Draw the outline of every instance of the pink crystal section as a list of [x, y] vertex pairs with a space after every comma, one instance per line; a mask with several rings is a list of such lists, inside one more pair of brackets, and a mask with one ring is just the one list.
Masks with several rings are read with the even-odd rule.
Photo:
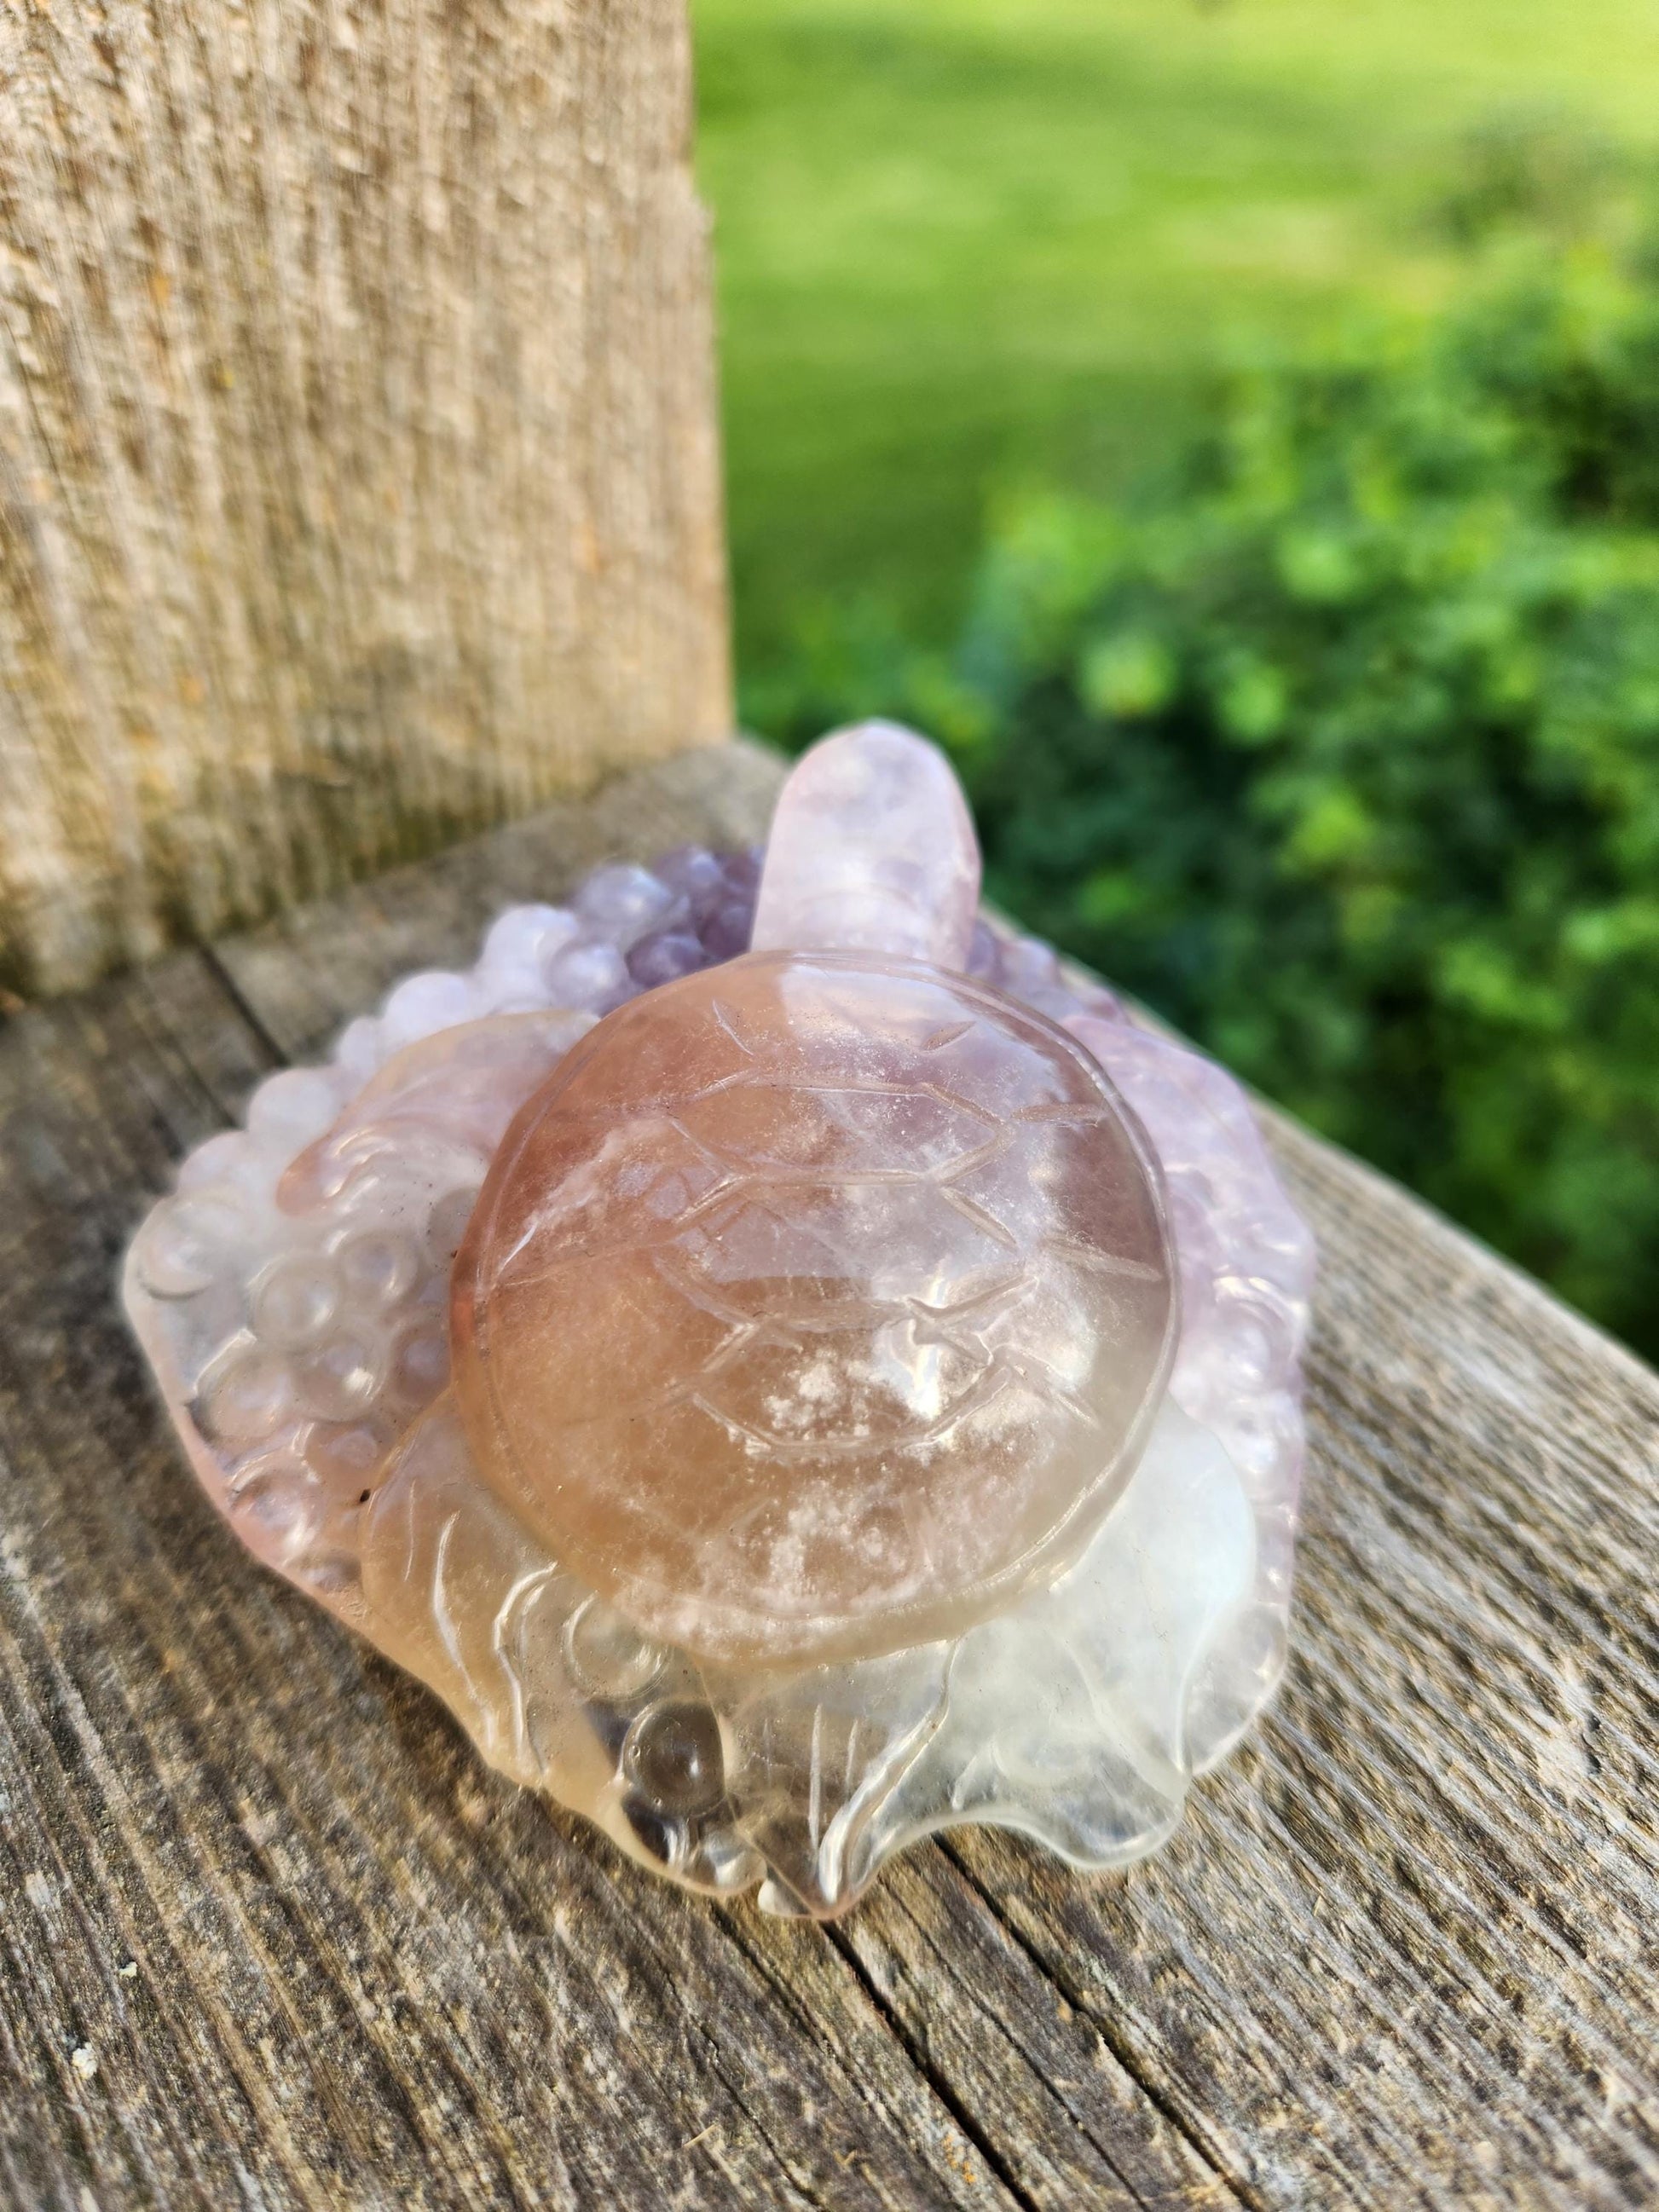
[[1050, 950], [977, 918], [978, 851], [944, 758], [912, 734], [877, 724], [823, 742], [790, 778], [765, 858], [684, 850], [590, 876], [570, 907], [521, 906], [500, 916], [471, 970], [413, 976], [344, 1033], [329, 1066], [275, 1075], [254, 1095], [246, 1127], [201, 1146], [134, 1240], [127, 1304], [204, 1488], [247, 1547], [434, 1687], [494, 1765], [588, 1814], [631, 1854], [691, 1887], [823, 1916], [844, 1909], [892, 1850], [954, 1821], [1012, 1824], [1082, 1866], [1121, 1865], [1168, 1835], [1192, 1777], [1224, 1753], [1270, 1696], [1284, 1662], [1302, 1448], [1299, 1367], [1314, 1257], [1241, 1091], [1215, 1065], [1127, 1019], [1111, 994], [1063, 972]]
[[866, 1656], [958, 1632], [1074, 1560], [1139, 1452], [1172, 1353], [1176, 1304], [1160, 1183], [1144, 1138], [1090, 1055], [1052, 1024], [968, 979], [921, 964], [828, 953], [754, 954], [639, 999], [573, 1051], [519, 1117], [493, 1164], [457, 1267], [453, 1314], [459, 1402], [483, 1472], [552, 1553], [651, 1636], [733, 1663]]

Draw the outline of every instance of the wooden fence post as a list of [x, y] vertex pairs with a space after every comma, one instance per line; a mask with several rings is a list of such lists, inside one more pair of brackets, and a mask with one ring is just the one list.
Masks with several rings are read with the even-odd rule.
[[683, 0], [198, 0], [173, 8], [0, 0], [0, 975], [26, 992], [64, 988], [177, 935], [204, 933], [517, 811], [609, 766], [726, 735], [732, 722], [706, 222], [690, 176], [690, 54]]

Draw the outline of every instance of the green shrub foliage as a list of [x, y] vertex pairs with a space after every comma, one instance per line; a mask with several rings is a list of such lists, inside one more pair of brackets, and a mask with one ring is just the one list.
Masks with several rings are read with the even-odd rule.
[[787, 703], [798, 734], [858, 707], [902, 710], [952, 744], [979, 814], [992, 896], [1146, 1000], [1295, 1113], [1402, 1177], [1646, 1351], [1659, 1351], [1659, 289], [1642, 268], [1580, 249], [1441, 318], [1241, 383], [1180, 481], [1129, 512], [1054, 499], [1026, 503], [994, 531], [968, 635], [948, 666], [907, 657], [874, 624], [841, 626], [809, 651]]

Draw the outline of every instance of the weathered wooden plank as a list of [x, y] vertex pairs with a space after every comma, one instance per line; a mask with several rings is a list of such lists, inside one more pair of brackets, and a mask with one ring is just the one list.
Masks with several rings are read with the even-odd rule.
[[1382, 1180], [1280, 1123], [1273, 1133], [1290, 1181], [1320, 1228], [1325, 1261], [1310, 1392], [1314, 1449], [1291, 1674], [1270, 1729], [1232, 1769], [1209, 1784], [1170, 1851], [1123, 1885], [1091, 1890], [1008, 1846], [975, 1836], [950, 1848], [1057, 1984], [1254, 2199], [1267, 2203], [1649, 2203], [1659, 2194], [1659, 1711], [1654, 1561], [1659, 1552], [1659, 1384], [1650, 1371]]
[[1314, 1457], [1291, 1680], [1256, 1742], [1197, 1792], [1187, 1826], [1162, 1856], [1115, 1881], [1083, 1880], [1015, 1841], [977, 1832], [919, 1850], [835, 1931], [697, 1905], [623, 1863], [601, 1840], [486, 1774], [434, 1702], [236, 1551], [176, 1461], [112, 1304], [119, 1243], [179, 1150], [218, 1125], [274, 1058], [307, 1052], [406, 969], [465, 957], [496, 905], [559, 891], [605, 851], [648, 853], [684, 836], [740, 842], [764, 823], [776, 764], [742, 749], [684, 757], [429, 865], [9, 1024], [0, 1051], [0, 2203], [125, 2204], [1508, 2205], [1650, 2203], [1659, 2191], [1658, 1772], [1659, 1379], [1401, 1194], [1289, 1127], [1273, 1135], [1326, 1253], [1312, 1376]]
[[507, 817], [615, 766], [729, 733], [731, 714], [707, 223], [690, 177], [690, 64], [684, 0], [503, 0], [486, 9], [346, 0], [198, 0], [188, 9], [0, 2], [0, 981], [58, 989], [178, 935], [219, 929]]
[[[270, 1063], [270, 1050], [204, 957], [191, 955], [13, 1023], [0, 1048], [5, 1137], [0, 1225], [0, 1421], [6, 1468], [0, 1618], [0, 2183], [14, 2203], [734, 2203], [1001, 2206], [1012, 2202], [836, 1953], [823, 1953], [817, 2000], [835, 2039], [816, 2033], [776, 1961], [486, 1773], [422, 1693], [241, 1561], [185, 1480], [112, 1303], [112, 1268], [141, 1198]], [[627, 782], [611, 799], [653, 831], [728, 836], [724, 779], [701, 811]], [[563, 825], [581, 851], [591, 828], [574, 809]], [[453, 928], [453, 902], [434, 896], [439, 928]]]
[[929, 1852], [895, 1867], [860, 1911], [833, 1933], [838, 1947], [855, 1959], [915, 2059], [975, 2123], [1012, 2187], [1034, 2203], [1047, 2205], [1231, 2207], [1242, 2201], [1228, 2180], [1164, 2112], [1092, 2025], [1073, 2007], [947, 1856]]
[[508, 904], [556, 896], [607, 857], [650, 858], [680, 842], [699, 840], [724, 849], [742, 848], [763, 833], [783, 770], [776, 757], [750, 744], [729, 744], [713, 751], [697, 749], [638, 774], [617, 775], [590, 797], [452, 848], [418, 867], [398, 870], [331, 898], [293, 909], [259, 931], [218, 942], [212, 953], [255, 1021], [287, 1059], [322, 1051], [347, 1019], [374, 1006], [397, 979], [420, 969], [472, 963], [489, 921]]

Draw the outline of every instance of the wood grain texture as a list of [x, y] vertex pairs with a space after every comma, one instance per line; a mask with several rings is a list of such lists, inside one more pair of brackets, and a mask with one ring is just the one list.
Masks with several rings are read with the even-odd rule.
[[308, 1053], [405, 968], [460, 957], [497, 904], [561, 890], [605, 851], [645, 854], [684, 836], [740, 843], [763, 825], [776, 765], [739, 749], [693, 754], [263, 930], [19, 1017], [0, 1040], [0, 2203], [21, 2208], [164, 2206], [1419, 2207], [1645, 2206], [1659, 2199], [1659, 1377], [1395, 1188], [1279, 1121], [1273, 1140], [1325, 1254], [1310, 1382], [1313, 1453], [1290, 1680], [1245, 1753], [1200, 1788], [1173, 1844], [1122, 1878], [1081, 1878], [1016, 1841], [980, 1830], [917, 1849], [831, 1930], [698, 1905], [628, 1865], [592, 1832], [486, 1773], [435, 1703], [244, 1555], [194, 1490], [115, 1310], [114, 1270], [124, 1238], [180, 1150], [220, 1125], [273, 1060]]
[[731, 731], [707, 225], [689, 173], [690, 59], [684, 0], [0, 0], [0, 979], [25, 992], [63, 988], [179, 936], [203, 936], [531, 808], [612, 768]]

